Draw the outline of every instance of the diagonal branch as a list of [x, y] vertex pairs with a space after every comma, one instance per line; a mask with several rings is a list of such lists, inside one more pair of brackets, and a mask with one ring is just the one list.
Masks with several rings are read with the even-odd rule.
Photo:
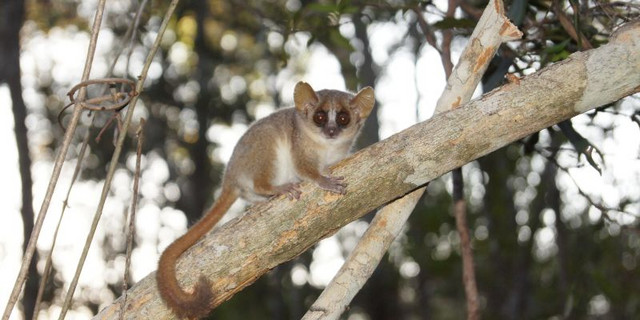
[[[303, 319], [337, 319], [371, 275], [394, 239], [398, 236], [411, 213], [424, 193], [425, 188], [423, 187], [388, 205], [379, 211], [360, 241], [343, 265], [336, 276], [311, 307]], [[489, 3], [465, 49], [454, 72], [458, 76], [453, 81], [449, 75], [450, 84], [443, 93], [436, 108], [436, 114], [461, 105], [447, 105], [446, 101], [462, 96], [468, 97], [463, 103], [468, 101], [479, 82], [482, 75], [467, 70], [463, 71], [457, 70], [462, 67], [472, 68], [483, 72], [501, 43], [508, 41], [520, 36], [516, 27], [511, 24], [505, 16], [501, 0]], [[472, 276], [470, 281], [465, 281], [465, 286], [470, 304], [470, 314], [475, 314], [477, 304], [468, 288], [471, 283], [475, 290], [475, 280]], [[450, 57], [441, 54], [447, 75], [452, 73], [446, 61], [450, 61]], [[453, 14], [455, 7], [450, 0], [451, 7], [448, 13]], [[503, 36], [503, 25], [508, 26], [508, 32]], [[448, 53], [448, 45], [443, 45], [443, 52]], [[484, 57], [487, 51], [492, 53], [488, 58]], [[465, 271], [471, 267], [467, 261]], [[428, 29], [423, 26], [423, 32], [428, 33]], [[460, 222], [460, 218], [456, 214], [456, 220]], [[461, 206], [456, 202], [456, 208]], [[431, 43], [428, 36], [427, 41]]]
[[[424, 185], [430, 180], [532, 133], [601, 105], [615, 101], [640, 90], [640, 21], [629, 25], [612, 37], [610, 43], [599, 48], [574, 54], [567, 59], [548, 68], [490, 92], [460, 108], [440, 114], [432, 119], [413, 126], [385, 140], [364, 149], [338, 164], [334, 169], [334, 174], [344, 176], [349, 183], [346, 194], [342, 196], [327, 193], [309, 184], [303, 184], [301, 200], [291, 202], [283, 197], [251, 207], [246, 215], [232, 221], [210, 233], [182, 256], [178, 264], [178, 276], [185, 287], [190, 288], [201, 274], [210, 279], [215, 296], [214, 305], [219, 305], [279, 264], [294, 258], [316, 243], [350, 222]], [[151, 274], [134, 286], [129, 293], [126, 318], [165, 319], [175, 318], [164, 305], [156, 289], [155, 275]], [[94, 319], [116, 319], [122, 298], [100, 312]]]

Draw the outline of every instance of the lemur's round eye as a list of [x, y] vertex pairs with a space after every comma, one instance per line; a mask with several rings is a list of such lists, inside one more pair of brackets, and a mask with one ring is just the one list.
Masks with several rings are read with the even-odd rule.
[[321, 111], [317, 111], [313, 116], [313, 121], [319, 126], [323, 126], [327, 121], [327, 114], [325, 111], [319, 110]]
[[336, 120], [337, 124], [343, 127], [348, 125], [350, 121], [350, 117], [349, 113], [345, 112], [339, 112], [337, 115]]

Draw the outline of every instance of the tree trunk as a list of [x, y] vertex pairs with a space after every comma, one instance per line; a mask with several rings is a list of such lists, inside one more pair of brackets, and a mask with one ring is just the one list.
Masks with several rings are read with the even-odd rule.
[[[361, 87], [369, 86], [374, 87], [377, 80], [377, 76], [376, 68], [378, 67], [373, 60], [369, 41], [369, 37], [367, 33], [367, 25], [361, 20], [366, 18], [362, 15], [354, 19], [355, 35], [362, 43], [362, 52], [364, 60], [358, 71], [358, 79], [359, 77]], [[379, 141], [379, 135], [378, 104], [375, 104], [373, 109], [366, 121], [357, 142], [357, 148], [365, 147]]]
[[[8, 84], [12, 101], [12, 109], [14, 120], [14, 128], [18, 153], [18, 158], [21, 181], [22, 205], [21, 214], [23, 222], [24, 247], [26, 251], [26, 246], [34, 225], [33, 199], [32, 192], [31, 162], [28, 145], [27, 127], [25, 123], [27, 112], [22, 96], [19, 52], [20, 54], [19, 34], [24, 18], [24, 3], [20, 0], [9, 0], [0, 2], [0, 39], [3, 39], [3, 44], [0, 48], [0, 83], [4, 82]], [[39, 276], [36, 268], [37, 256], [29, 264], [28, 276], [23, 297], [22, 304], [26, 319], [32, 318], [38, 290]]]

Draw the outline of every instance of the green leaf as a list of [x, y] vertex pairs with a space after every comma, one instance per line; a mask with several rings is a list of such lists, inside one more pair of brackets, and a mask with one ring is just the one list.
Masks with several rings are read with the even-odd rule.
[[555, 45], [554, 45], [546, 47], [544, 50], [544, 52], [551, 54], [556, 53], [560, 53], [567, 50], [566, 49], [567, 45], [570, 43], [571, 39], [567, 39]]
[[565, 51], [559, 52], [560, 53], [550, 55], [549, 58], [550, 61], [555, 62], [561, 61], [567, 58], [570, 54], [570, 52], [566, 50]]
[[354, 49], [351, 45], [349, 41], [349, 40], [342, 36], [342, 35], [337, 28], [332, 28], [329, 33], [330, 41], [335, 44], [339, 47], [343, 48], [349, 51], [353, 51]]
[[351, 1], [349, 0], [340, 0], [337, 5], [337, 10], [340, 12], [344, 12], [343, 10], [346, 8], [351, 6]]
[[359, 7], [355, 6], [347, 6], [343, 8], [342, 8], [340, 12], [343, 14], [355, 14], [360, 12], [361, 10]]
[[312, 3], [306, 6], [306, 8], [311, 11], [313, 11], [317, 13], [329, 13], [339, 11], [338, 6], [333, 4]]

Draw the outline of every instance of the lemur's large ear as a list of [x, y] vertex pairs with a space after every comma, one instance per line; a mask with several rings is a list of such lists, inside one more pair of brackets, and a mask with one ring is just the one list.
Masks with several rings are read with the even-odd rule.
[[351, 100], [350, 105], [359, 115], [361, 119], [367, 118], [374, 107], [375, 101], [374, 91], [372, 87], [367, 86], [359, 91]]
[[301, 81], [296, 84], [294, 91], [294, 99], [295, 107], [299, 112], [304, 112], [310, 108], [314, 107], [319, 101], [317, 96], [315, 92], [311, 86], [305, 82]]

